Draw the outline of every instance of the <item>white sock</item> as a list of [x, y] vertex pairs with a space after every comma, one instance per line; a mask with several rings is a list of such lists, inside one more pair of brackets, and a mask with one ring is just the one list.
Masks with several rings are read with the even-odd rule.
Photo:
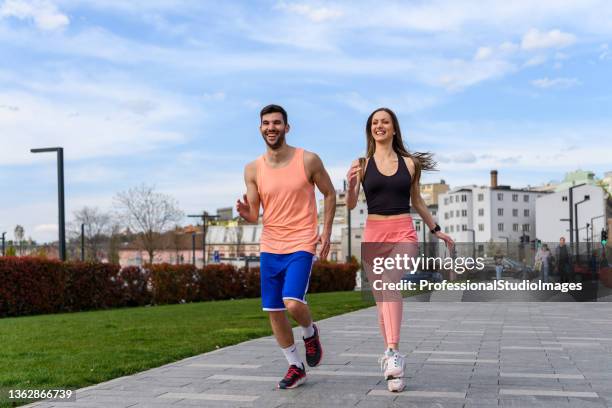
[[295, 365], [299, 367], [304, 368], [303, 363], [297, 351], [295, 344], [294, 344], [286, 348], [283, 348], [282, 350], [290, 366], [291, 365]]
[[302, 326], [303, 333], [303, 337], [305, 338], [309, 338], [313, 336], [315, 333], [314, 327], [312, 321], [311, 324], [309, 326], [305, 327]]

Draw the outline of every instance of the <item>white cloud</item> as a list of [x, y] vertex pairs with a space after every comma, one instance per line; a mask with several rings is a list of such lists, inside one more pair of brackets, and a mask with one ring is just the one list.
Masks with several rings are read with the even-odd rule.
[[58, 225], [56, 224], [41, 224], [34, 226], [34, 231], [38, 233], [44, 233], [42, 234], [49, 233], [58, 233]]
[[7, 17], [11, 17], [23, 20], [32, 20], [39, 29], [48, 31], [59, 30], [68, 26], [70, 21], [67, 15], [61, 13], [53, 3], [47, 0], [6, 0], [0, 7], [0, 18]]
[[225, 100], [226, 96], [225, 92], [219, 91], [218, 92], [210, 93], [204, 93], [202, 98], [206, 101], [220, 101]]
[[563, 89], [569, 88], [575, 86], [582, 84], [578, 79], [574, 78], [554, 78], [550, 79], [547, 77], [543, 77], [545, 78], [538, 79], [531, 81], [531, 84], [536, 87], [544, 89], [552, 88]]
[[304, 3], [287, 3], [283, 1], [277, 5], [277, 8], [285, 11], [303, 16], [307, 18], [313, 22], [318, 23], [339, 18], [344, 14], [342, 10], [338, 8], [331, 8], [323, 6], [321, 7], [317, 7]]
[[530, 29], [523, 37], [521, 43], [521, 48], [528, 51], [532, 50], [548, 48], [563, 48], [571, 45], [576, 42], [576, 36], [570, 33], [565, 33], [557, 29], [546, 32], [541, 32], [537, 29]]
[[487, 59], [492, 56], [493, 53], [491, 48], [489, 47], [479, 47], [474, 57], [475, 60], [482, 60]]
[[599, 59], [601, 60], [605, 60], [612, 59], [612, 52], [609, 48], [608, 44], [602, 44], [600, 47], [600, 52]]
[[544, 55], [537, 55], [528, 59], [523, 65], [523, 67], [527, 67], [536, 66], [540, 65], [546, 62], [548, 58]]
[[176, 125], [169, 131], [165, 125], [194, 115], [185, 103], [172, 94], [164, 93], [142, 86], [113, 79], [98, 79], [94, 81], [76, 76], [66, 76], [58, 80], [51, 79], [44, 82], [15, 77], [12, 84], [27, 89], [19, 91], [0, 91], [0, 105], [20, 107], [16, 110], [0, 109], [0, 133], [11, 135], [12, 141], [0, 150], [0, 165], [31, 163], [35, 160], [29, 152], [29, 148], [60, 145], [64, 147], [66, 156], [87, 159], [97, 157], [120, 156], [142, 152], [152, 151], [162, 146], [177, 145], [186, 139]]

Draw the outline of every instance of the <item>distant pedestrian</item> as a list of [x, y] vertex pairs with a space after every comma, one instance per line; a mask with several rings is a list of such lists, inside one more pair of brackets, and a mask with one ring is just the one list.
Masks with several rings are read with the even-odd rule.
[[568, 247], [565, 242], [565, 238], [561, 236], [559, 243], [555, 251], [555, 255], [557, 271], [559, 275], [560, 282], [569, 282], [571, 274], [571, 256]]
[[502, 279], [503, 265], [503, 254], [499, 253], [494, 257], [496, 276], [496, 280], [500, 280]]
[[540, 248], [536, 254], [536, 270], [539, 269], [541, 278], [542, 281], [546, 283], [549, 279], [550, 265], [552, 255], [549, 249], [547, 244], [543, 244]]

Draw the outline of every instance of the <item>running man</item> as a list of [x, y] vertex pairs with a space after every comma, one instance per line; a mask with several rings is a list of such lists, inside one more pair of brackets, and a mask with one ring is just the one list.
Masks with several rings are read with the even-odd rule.
[[[306, 362], [310, 367], [318, 366], [324, 354], [319, 339], [319, 330], [312, 320], [310, 311], [305, 299], [317, 244], [320, 259], [325, 259], [330, 249], [330, 238], [336, 203], [334, 188], [320, 158], [315, 154], [286, 144], [285, 135], [290, 130], [286, 111], [279, 105], [268, 105], [260, 111], [260, 131], [267, 147], [266, 152], [254, 161], [246, 165], [244, 174], [247, 191], [242, 200], [238, 200], [236, 206], [238, 212], [247, 222], [258, 222], [260, 202], [263, 208], [263, 230], [260, 241], [260, 266], [262, 309], [268, 313], [273, 332], [289, 364], [289, 368], [285, 376], [278, 384], [278, 388], [285, 389], [295, 388], [306, 380], [305, 366], [295, 346], [293, 332], [285, 311], [302, 327], [306, 353]], [[315, 184], [324, 196], [324, 226], [321, 236], [318, 232], [317, 212], [314, 189]]]

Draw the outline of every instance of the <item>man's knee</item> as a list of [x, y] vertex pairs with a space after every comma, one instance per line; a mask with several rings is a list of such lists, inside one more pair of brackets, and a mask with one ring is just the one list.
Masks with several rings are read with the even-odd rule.
[[285, 299], [283, 300], [288, 312], [293, 316], [297, 315], [301, 313], [306, 309], [306, 305], [299, 301], [291, 299]]

